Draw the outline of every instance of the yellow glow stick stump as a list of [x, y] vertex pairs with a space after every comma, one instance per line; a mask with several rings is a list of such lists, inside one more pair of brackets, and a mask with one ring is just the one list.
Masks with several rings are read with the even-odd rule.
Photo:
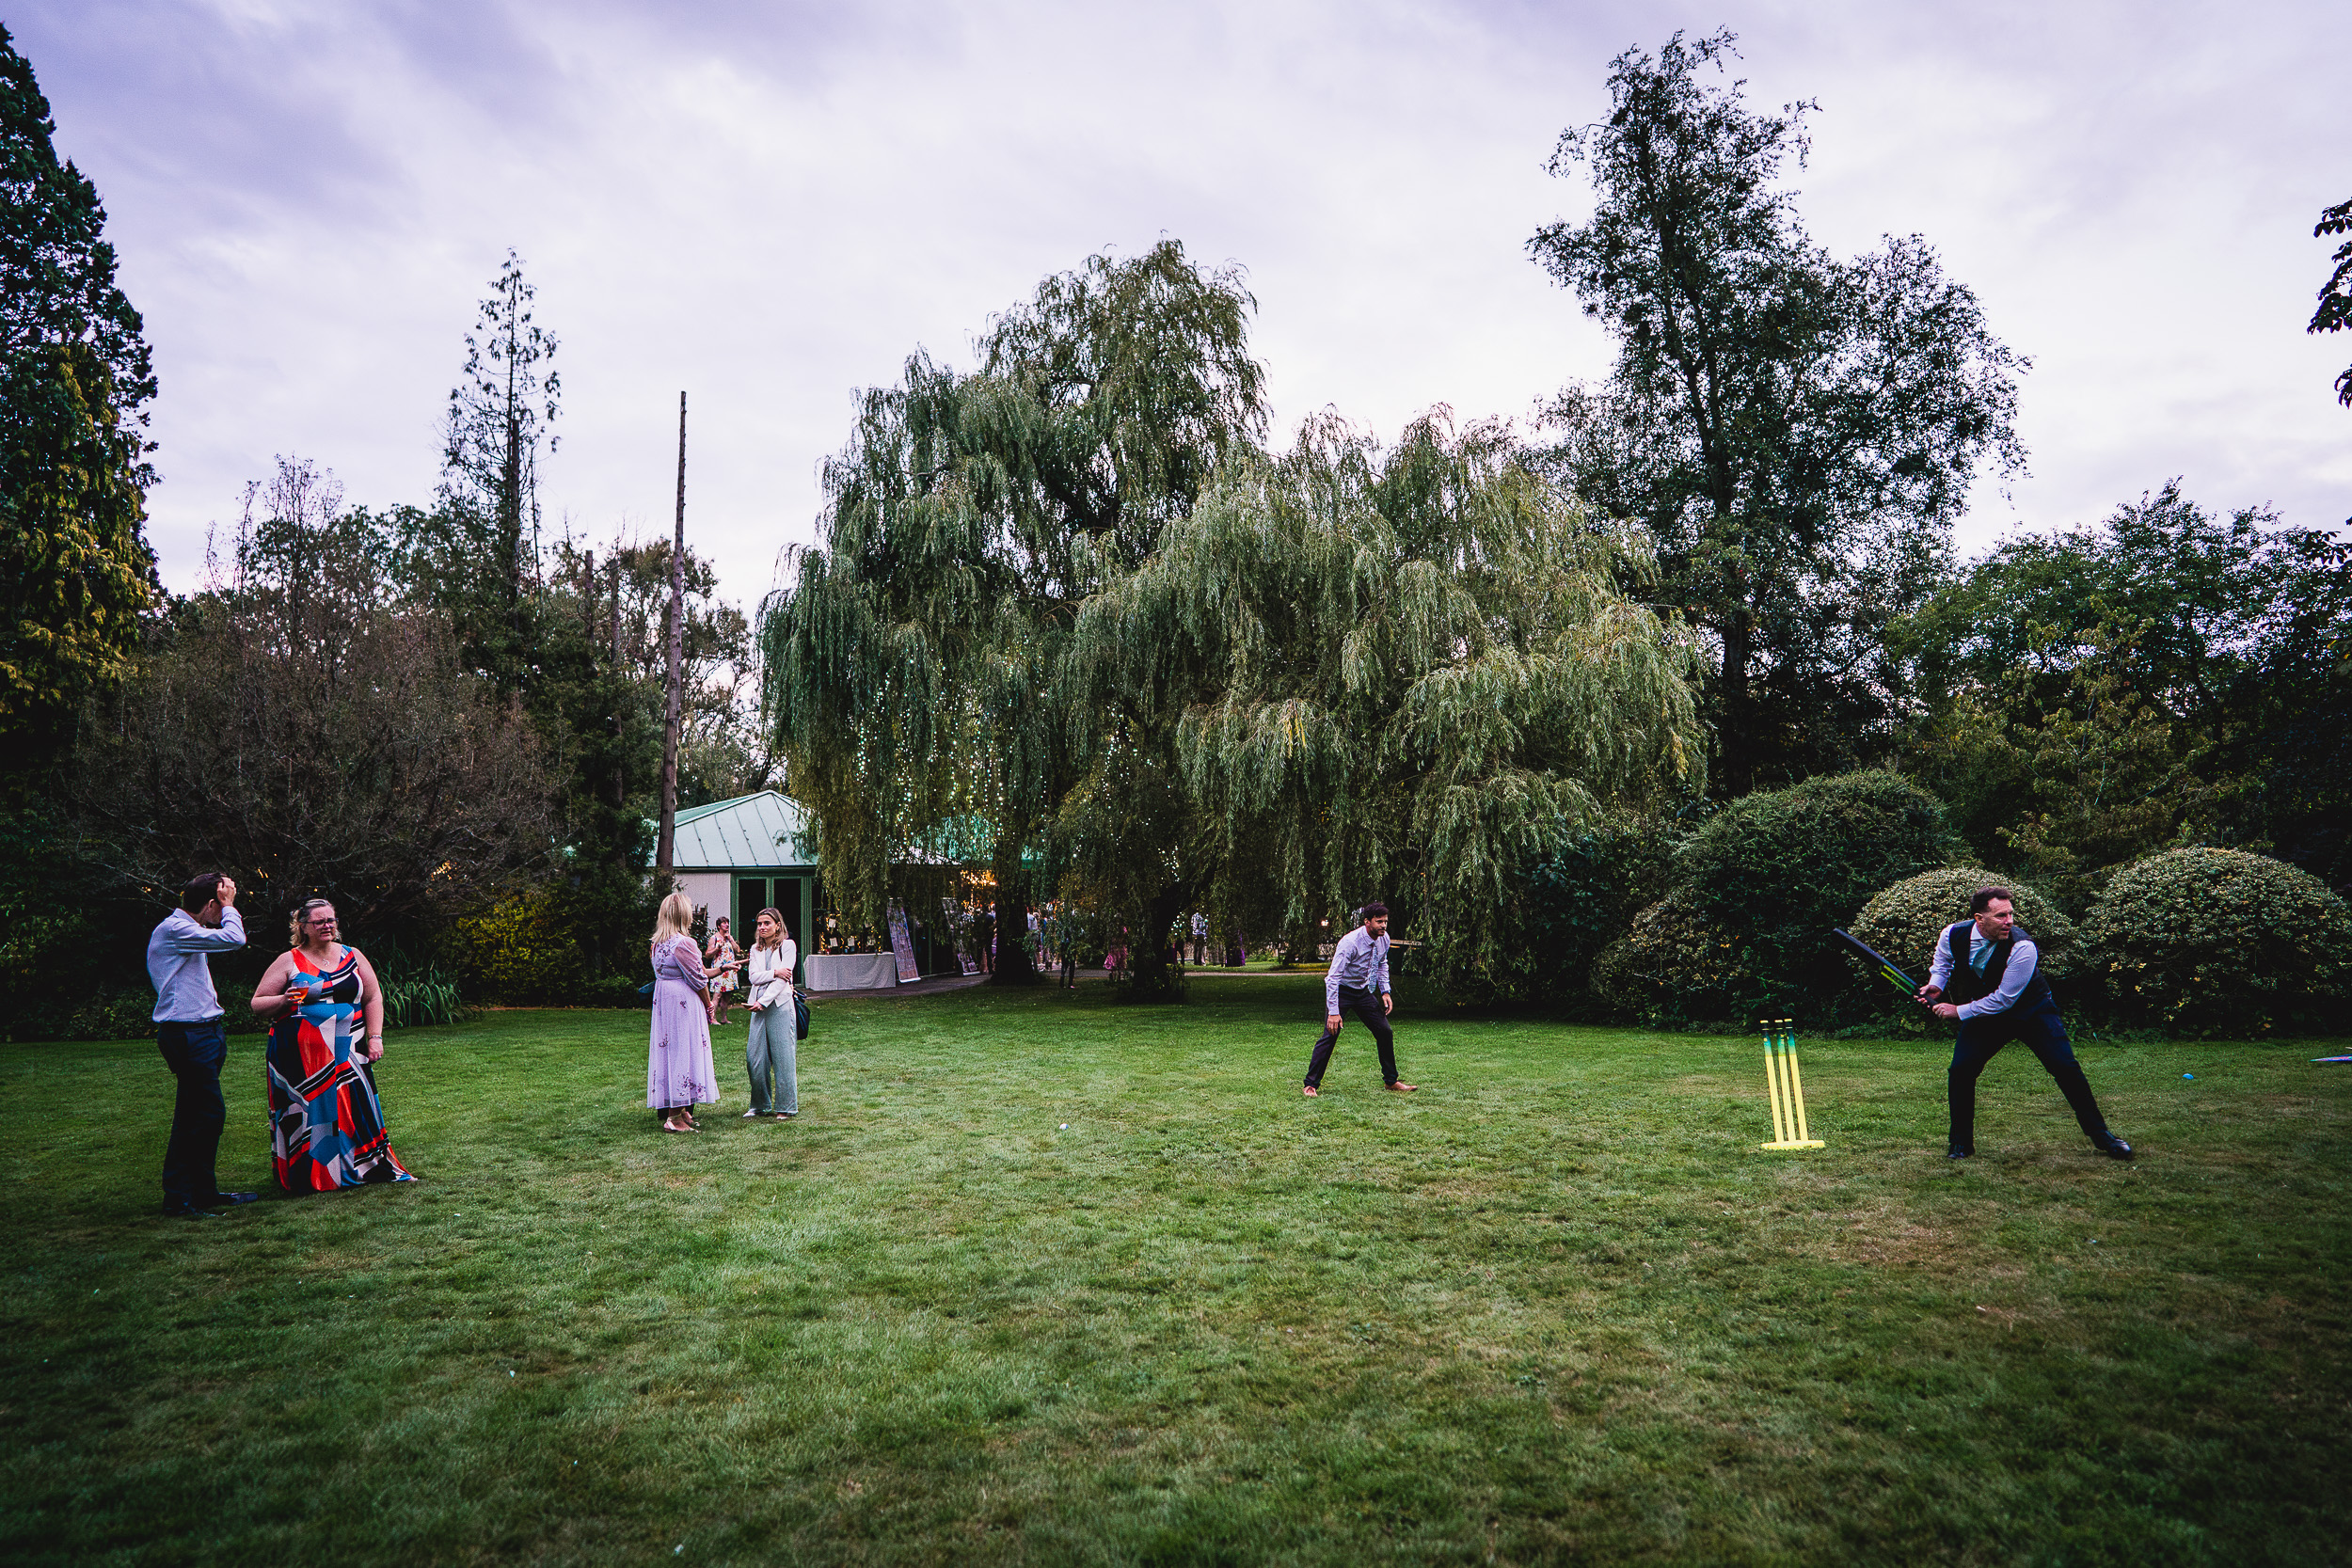
[[1809, 1138], [1792, 1020], [1763, 1021], [1766, 1065], [1773, 1118], [1774, 1141], [1759, 1145], [1761, 1150], [1786, 1150], [1826, 1147], [1822, 1140]]

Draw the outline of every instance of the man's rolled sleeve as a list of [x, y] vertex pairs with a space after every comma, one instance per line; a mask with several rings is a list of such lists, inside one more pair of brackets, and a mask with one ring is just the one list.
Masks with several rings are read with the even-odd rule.
[[1940, 992], [1947, 988], [1954, 966], [1954, 955], [1952, 951], [1952, 927], [1947, 927], [1940, 935], [1931, 959], [1929, 986]]

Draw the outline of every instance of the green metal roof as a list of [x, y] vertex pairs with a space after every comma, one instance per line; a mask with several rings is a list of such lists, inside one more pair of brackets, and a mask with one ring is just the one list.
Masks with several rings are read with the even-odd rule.
[[807, 829], [802, 809], [776, 791], [770, 790], [679, 811], [675, 818], [673, 869], [680, 871], [723, 869], [808, 868], [815, 864], [812, 856], [802, 849], [798, 839]]

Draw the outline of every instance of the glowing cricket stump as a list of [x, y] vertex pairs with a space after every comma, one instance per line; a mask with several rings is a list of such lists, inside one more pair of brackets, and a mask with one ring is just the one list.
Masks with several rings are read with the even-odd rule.
[[1763, 1151], [1825, 1148], [1824, 1141], [1811, 1138], [1806, 1122], [1801, 1077], [1791, 1020], [1763, 1021], [1767, 1071], [1773, 1118], [1774, 1141], [1758, 1145]]

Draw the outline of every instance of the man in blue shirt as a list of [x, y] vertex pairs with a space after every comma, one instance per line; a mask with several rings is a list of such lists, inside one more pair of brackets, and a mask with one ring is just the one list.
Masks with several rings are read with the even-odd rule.
[[237, 885], [227, 876], [210, 873], [192, 879], [183, 890], [182, 905], [153, 930], [147, 951], [147, 966], [159, 999], [153, 1013], [161, 1053], [178, 1081], [174, 1117], [163, 1170], [164, 1214], [190, 1218], [215, 1217], [210, 1210], [256, 1201], [256, 1193], [221, 1193], [216, 1182], [216, 1151], [225, 1121], [225, 1105], [218, 1084], [227, 1051], [220, 1006], [209, 968], [210, 955], [245, 946], [243, 920], [234, 908]]
[[1386, 1087], [1392, 1092], [1413, 1092], [1418, 1086], [1399, 1081], [1388, 1016], [1392, 1007], [1388, 967], [1388, 909], [1374, 902], [1361, 910], [1362, 924], [1339, 942], [1326, 975], [1327, 1028], [1315, 1045], [1303, 1087], [1304, 1096], [1315, 1098], [1343, 1024], [1343, 1012], [1354, 1012], [1374, 1034]]
[[2038, 945], [2016, 925], [2010, 889], [1994, 886], [1978, 889], [1971, 900], [1971, 917], [1947, 927], [1938, 938], [1929, 982], [1916, 993], [1939, 1016], [1961, 1025], [1947, 1079], [1950, 1121], [1948, 1159], [1972, 1158], [1976, 1082], [1985, 1067], [2007, 1042], [2022, 1039], [2057, 1082], [2084, 1132], [2099, 1150], [2116, 1159], [2132, 1159], [2132, 1146], [2109, 1132], [2066, 1035], [2048, 980], [2040, 974]]

